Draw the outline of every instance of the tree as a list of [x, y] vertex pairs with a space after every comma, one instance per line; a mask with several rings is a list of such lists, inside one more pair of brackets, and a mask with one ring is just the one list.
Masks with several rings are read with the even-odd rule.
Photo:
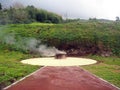
[[19, 2], [16, 2], [11, 6], [16, 9], [24, 8], [24, 5], [23, 4]]
[[0, 10], [2, 10], [2, 6], [0, 2]]
[[[49, 22], [56, 23], [60, 23], [62, 21], [62, 17], [54, 13], [52, 13], [42, 9], [38, 9], [33, 6], [28, 6], [25, 8], [21, 3], [17, 2], [15, 3], [8, 9], [9, 8], [0, 11], [0, 22], [4, 21], [5, 23], [3, 24], [6, 24], [6, 22], [9, 23], [28, 23], [36, 21], [40, 22], [44, 22], [51, 23]], [[2, 9], [1, 2], [0, 4], [0, 9]]]
[[8, 11], [9, 18], [12, 24], [13, 23], [27, 23], [28, 21], [28, 14], [25, 9], [17, 9], [10, 7], [10, 9]]
[[36, 15], [36, 20], [40, 22], [43, 22], [47, 20], [47, 14], [48, 12], [44, 10], [39, 10]]
[[9, 23], [9, 19], [7, 11], [1, 11], [0, 14], [0, 24], [5, 24]]
[[14, 15], [14, 23], [26, 23], [28, 19], [28, 16], [27, 12], [23, 9], [17, 9], [19, 10], [15, 10]]
[[116, 20], [116, 21], [120, 21], [119, 17], [117, 15]]
[[47, 19], [51, 21], [53, 23], [58, 23], [62, 22], [62, 17], [54, 13], [50, 12], [47, 14]]
[[27, 6], [25, 10], [26, 10], [29, 16], [30, 21], [31, 20], [35, 20], [36, 18], [36, 13], [39, 11], [33, 6]]

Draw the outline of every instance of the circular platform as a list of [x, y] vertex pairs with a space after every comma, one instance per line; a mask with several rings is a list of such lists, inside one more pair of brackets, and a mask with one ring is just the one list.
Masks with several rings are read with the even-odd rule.
[[21, 62], [25, 64], [37, 65], [44, 66], [75, 66], [88, 65], [97, 63], [97, 61], [91, 59], [79, 58], [72, 57], [68, 57], [65, 59], [56, 59], [53, 57], [49, 57], [51, 58], [35, 58], [23, 60]]

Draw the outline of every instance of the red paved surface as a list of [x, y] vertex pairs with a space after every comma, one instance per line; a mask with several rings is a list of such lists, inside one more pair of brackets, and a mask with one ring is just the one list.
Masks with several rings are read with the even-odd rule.
[[7, 89], [5, 90], [119, 90], [115, 87], [114, 87], [110, 84], [103, 81], [86, 71], [85, 71], [82, 69], [78, 67], [46, 67], [44, 68], [37, 71], [37, 72], [30, 76], [18, 83]]

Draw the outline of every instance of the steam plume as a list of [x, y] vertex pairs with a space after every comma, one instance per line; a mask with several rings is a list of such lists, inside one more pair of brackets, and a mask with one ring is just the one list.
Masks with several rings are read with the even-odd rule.
[[39, 55], [46, 56], [53, 56], [57, 53], [66, 53], [64, 52], [59, 50], [54, 47], [47, 47], [47, 45], [42, 44], [41, 41], [31, 37], [27, 37], [15, 36], [15, 34], [13, 33], [6, 33], [1, 30], [0, 31], [0, 42], [10, 45], [18, 49], [20, 49], [30, 51], [34, 53], [41, 54]]

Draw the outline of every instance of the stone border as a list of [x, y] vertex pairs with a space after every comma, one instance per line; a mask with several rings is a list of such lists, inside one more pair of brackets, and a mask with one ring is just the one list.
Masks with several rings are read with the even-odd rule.
[[51, 57], [47, 58], [37, 58], [22, 60], [21, 63], [34, 65], [45, 66], [75, 66], [88, 65], [97, 63], [97, 61], [92, 59], [83, 58], [69, 57], [65, 58], [67, 59], [55, 59], [54, 57]]

